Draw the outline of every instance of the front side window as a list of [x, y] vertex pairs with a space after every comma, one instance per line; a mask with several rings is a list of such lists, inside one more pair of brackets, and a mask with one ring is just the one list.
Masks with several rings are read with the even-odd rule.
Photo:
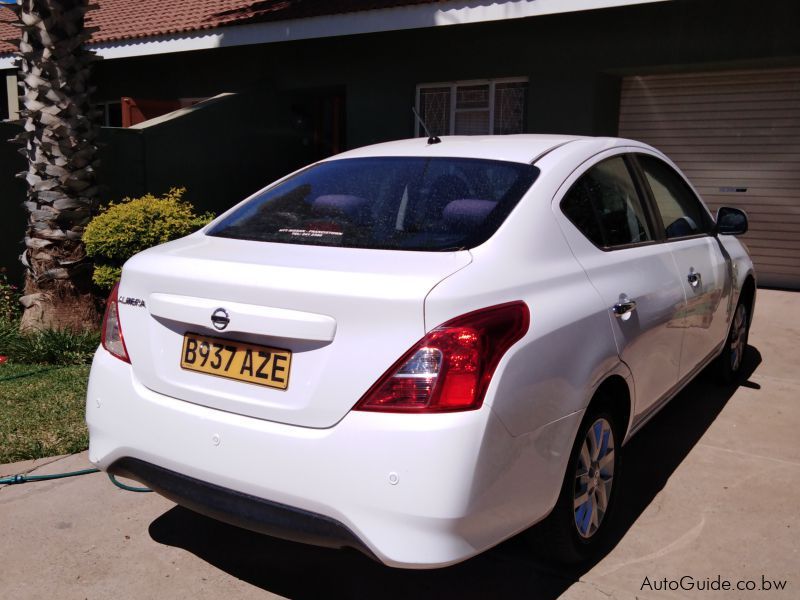
[[334, 160], [316, 164], [256, 196], [213, 226], [207, 233], [212, 236], [269, 242], [363, 248], [442, 251], [471, 248], [489, 239], [537, 177], [539, 169], [527, 164], [477, 159], [404, 157], [379, 157]]
[[[528, 82], [524, 79], [503, 79], [474, 82], [426, 84], [418, 86], [417, 110], [432, 135], [478, 135], [523, 133]], [[424, 131], [417, 123], [417, 136], [425, 135]]]
[[591, 241], [598, 246], [608, 248], [639, 243], [653, 240], [652, 232], [641, 203], [640, 198], [626, 163], [622, 157], [615, 157], [603, 161], [592, 167], [570, 188], [561, 203], [561, 209], [574, 225]]
[[637, 155], [637, 158], [651, 191], [663, 223], [666, 237], [670, 239], [706, 233], [710, 230], [710, 220], [695, 194], [681, 176], [671, 167], [660, 159], [647, 155]]

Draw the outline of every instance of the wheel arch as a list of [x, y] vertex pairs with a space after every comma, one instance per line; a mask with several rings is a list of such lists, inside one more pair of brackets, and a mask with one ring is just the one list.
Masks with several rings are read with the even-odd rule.
[[633, 412], [633, 394], [629, 380], [618, 373], [613, 373], [606, 377], [595, 389], [586, 409], [587, 414], [596, 410], [607, 410], [616, 418], [621, 429], [621, 441], [627, 440], [630, 429]]
[[743, 302], [747, 306], [748, 320], [748, 326], [752, 325], [752, 320], [753, 320], [756, 289], [755, 279], [752, 273], [748, 273], [742, 285], [739, 297], [739, 302]]
[[[570, 510], [565, 507], [564, 495], [571, 493], [571, 469], [581, 441], [581, 434], [585, 431], [584, 427], [591, 423], [590, 419], [599, 412], [609, 412], [618, 421], [620, 440], [615, 440], [615, 447], [620, 447], [625, 439], [629, 430], [633, 403], [632, 379], [626, 365], [620, 362], [616, 368], [605, 376], [593, 390], [575, 434], [561, 483], [559, 494], [547, 516], [539, 526], [530, 530], [528, 537], [537, 549], [547, 547], [547, 558], [552, 558], [554, 552], [563, 562], [579, 562], [584, 558], [570, 541], [576, 534], [574, 528], [574, 504]], [[570, 518], [566, 520], [565, 511], [569, 512]]]

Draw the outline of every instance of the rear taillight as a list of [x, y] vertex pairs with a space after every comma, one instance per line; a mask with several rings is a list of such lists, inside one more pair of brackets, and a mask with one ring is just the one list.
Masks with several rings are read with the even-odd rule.
[[505, 352], [528, 332], [530, 316], [527, 304], [517, 301], [478, 310], [455, 318], [437, 327], [420, 340], [387, 371], [358, 402], [354, 409], [362, 411], [411, 412], [421, 413], [472, 410], [480, 407], [496, 367]]
[[118, 293], [119, 283], [116, 283], [108, 298], [103, 321], [102, 334], [102, 346], [109, 352], [116, 357], [126, 362], [130, 363], [124, 340], [119, 316], [118, 305]]

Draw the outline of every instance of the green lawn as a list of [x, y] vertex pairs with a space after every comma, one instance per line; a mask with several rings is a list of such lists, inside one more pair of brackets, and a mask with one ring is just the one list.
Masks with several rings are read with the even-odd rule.
[[69, 366], [57, 366], [22, 364], [0, 364], [0, 464], [22, 460], [77, 452], [88, 448], [88, 433], [84, 422], [86, 389], [89, 370], [89, 365]]

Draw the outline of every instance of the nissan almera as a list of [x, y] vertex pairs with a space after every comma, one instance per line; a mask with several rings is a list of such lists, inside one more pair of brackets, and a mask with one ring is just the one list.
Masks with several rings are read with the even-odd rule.
[[547, 552], [562, 560], [579, 560], [597, 552], [618, 495], [622, 445], [703, 368], [713, 362], [722, 380], [731, 381], [740, 371], [755, 299], [755, 274], [746, 250], [734, 235], [747, 231], [746, 215], [735, 208], [721, 208], [714, 218], [676, 166], [657, 150], [632, 140], [535, 135], [404, 140], [354, 150], [311, 165], [263, 189], [191, 236], [144, 251], [128, 261], [106, 307], [102, 344], [94, 357], [87, 399], [91, 462], [110, 473], [133, 478], [189, 509], [259, 532], [316, 545], [356, 548], [393, 567], [428, 568], [459, 562], [533, 526], [547, 534]]

